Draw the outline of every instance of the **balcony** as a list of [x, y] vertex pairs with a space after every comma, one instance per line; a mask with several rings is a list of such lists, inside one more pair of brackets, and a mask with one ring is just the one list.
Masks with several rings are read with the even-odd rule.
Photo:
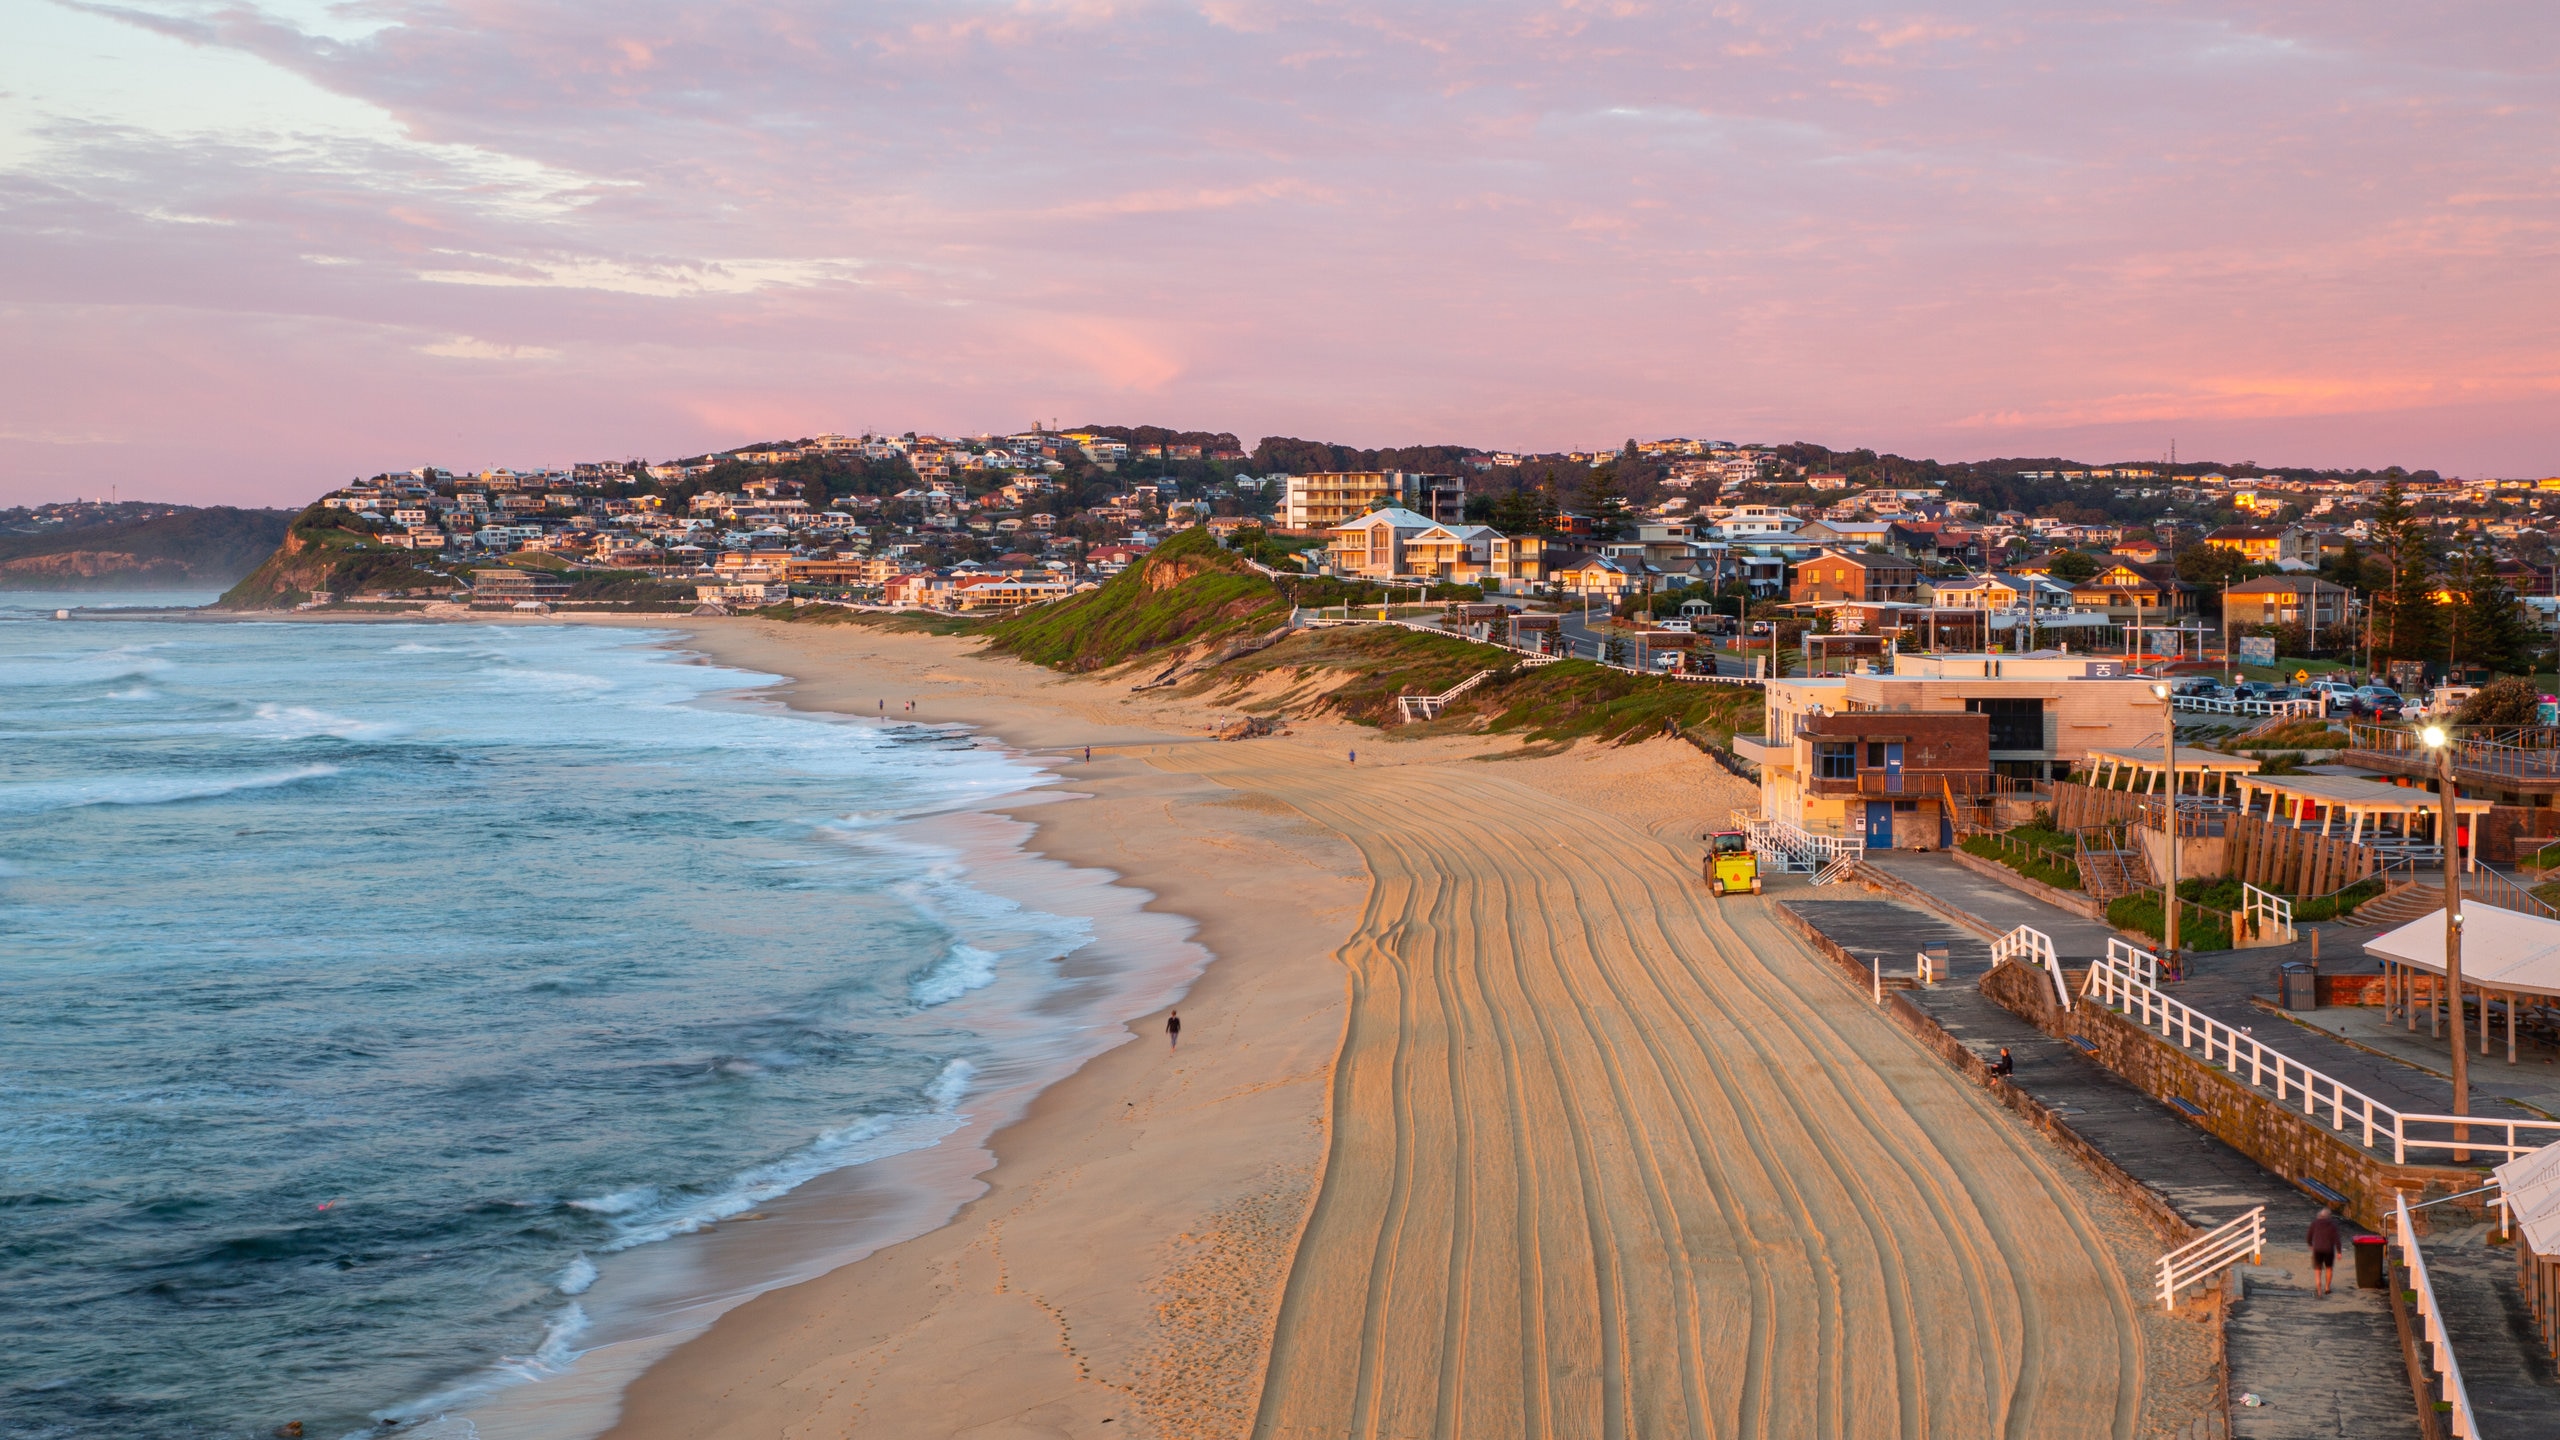
[[1773, 768], [1783, 769], [1792, 768], [1795, 760], [1795, 748], [1792, 739], [1770, 740], [1760, 737], [1736, 734], [1733, 738], [1733, 748], [1740, 757], [1761, 765], [1764, 769]]
[[1999, 778], [1987, 772], [1905, 769], [1900, 771], [1862, 770], [1851, 778], [1809, 778], [1805, 783], [1806, 793], [1818, 796], [1854, 796], [1917, 799], [1942, 796], [1950, 790], [1959, 797], [1998, 794]]

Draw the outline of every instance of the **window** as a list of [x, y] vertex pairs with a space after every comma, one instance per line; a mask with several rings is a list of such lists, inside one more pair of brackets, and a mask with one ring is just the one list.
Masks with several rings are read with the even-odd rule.
[[1989, 716], [1988, 748], [1992, 751], [2040, 751], [2044, 748], [2043, 699], [1973, 698], [1965, 701], [1967, 712]]
[[1884, 743], [1871, 741], [1866, 743], [1866, 767], [1871, 768], [1883, 768], [1886, 763], [1886, 747]]
[[1856, 779], [1855, 742], [1833, 741], [1815, 743], [1815, 774], [1817, 779]]

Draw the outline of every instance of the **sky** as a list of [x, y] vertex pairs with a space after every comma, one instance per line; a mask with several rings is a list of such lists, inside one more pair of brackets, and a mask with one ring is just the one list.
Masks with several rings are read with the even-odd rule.
[[356, 474], [672, 455], [831, 431], [1006, 432], [1037, 422], [1149, 424], [1382, 445], [1587, 448], [1666, 436], [1868, 447], [1942, 458], [2192, 459], [2560, 474], [2560, 10], [2541, 0], [2422, 6], [2366, 0], [2133, 0], [1935, 5], [1093, 0], [682, 0], [540, 5], [514, 0], [0, 0], [0, 505], [89, 495], [295, 505]]

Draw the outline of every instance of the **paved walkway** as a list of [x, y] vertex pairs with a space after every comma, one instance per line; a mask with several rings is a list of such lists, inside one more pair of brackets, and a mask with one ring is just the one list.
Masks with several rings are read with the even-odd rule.
[[1913, 1000], [1952, 1035], [1986, 1060], [2007, 1046], [2015, 1068], [2013, 1083], [2050, 1109], [2114, 1164], [2153, 1191], [2187, 1222], [2210, 1229], [2259, 1204], [2268, 1206], [2270, 1245], [2265, 1265], [2237, 1267], [2243, 1279], [2226, 1331], [2232, 1396], [2253, 1392], [2267, 1403], [2232, 1409], [2232, 1434], [2254, 1440], [2341, 1436], [2415, 1436], [2419, 1428], [2384, 1292], [2342, 1288], [2326, 1299], [2314, 1299], [2302, 1237], [2318, 1207], [2309, 1197], [2081, 1053], [1981, 995], [1975, 984], [1990, 967], [1988, 942], [1938, 917], [1893, 901], [1857, 898], [1844, 888], [1785, 894], [1785, 902], [1843, 949], [1909, 976], [1912, 957], [1923, 944], [1947, 944], [1951, 969], [1946, 983], [1912, 991]]
[[[2278, 1014], [2256, 1002], [2273, 995], [2279, 964], [2309, 957], [2315, 929], [2327, 973], [2369, 973], [2379, 967], [2358, 948], [2374, 931], [2324, 923], [2289, 946], [2190, 955], [2189, 978], [2171, 989], [2184, 1002], [2237, 1028], [2249, 1029], [2292, 1056], [2405, 1111], [2442, 1111], [2450, 1100], [2442, 1070], [2446, 1041], [2384, 1025], [2375, 1007], [2348, 1006]], [[2535, 1342], [2533, 1321], [2513, 1280], [2513, 1251], [2488, 1244], [2484, 1225], [2457, 1226], [2440, 1214], [2437, 1234], [2422, 1240], [2482, 1427], [2489, 1435], [2560, 1434], [2560, 1376]], [[2069, 1115], [2069, 1122], [2118, 1164], [2160, 1192], [2189, 1220], [2217, 1222], [2255, 1202], [2241, 1167], [2280, 1189], [2284, 1203], [2269, 1205], [2270, 1236], [2294, 1246], [2316, 1208], [2300, 1191], [2182, 1121], [2063, 1042], [2052, 1042], [1972, 990], [1970, 981], [1988, 966], [1988, 944], [1939, 918], [1877, 900], [1866, 902], [1895, 912], [1866, 933], [1871, 947], [1928, 926], [1970, 960], [1956, 965], [1957, 984], [1931, 993], [1923, 1003], [1937, 1015], [1953, 988], [2042, 1041], [2046, 1055], [2105, 1075], [2148, 1109], [2206, 1142], [2184, 1157], [2177, 1189], [2138, 1166], [2144, 1150], [2113, 1148], [2148, 1134], [2147, 1115], [2114, 1139], [2121, 1118], [2099, 1108]], [[2282, 1315], [2295, 1298], [2313, 1307], [2306, 1257], [2288, 1247], [2271, 1253], [2272, 1265], [2248, 1271], [2253, 1302], [2232, 1315], [2233, 1395], [2284, 1375], [2288, 1386], [2321, 1389], [2327, 1362], [2292, 1358], [2319, 1342]], [[2048, 932], [2066, 959], [2103, 954], [2107, 930], [1932, 854], [1896, 852], [1869, 862], [2002, 930], [2023, 922]], [[2560, 1065], [2542, 1063], [2550, 1051], [2519, 1049], [2538, 1063], [2505, 1065], [2502, 1035], [2492, 1058], [2473, 1057], [2473, 1114], [2524, 1117], [2560, 1111]], [[2235, 1407], [2235, 1434], [2364, 1433], [2358, 1430], [2275, 1431], [2256, 1428], [2258, 1412]], [[2013, 1039], [2011, 1044], [2022, 1084], [2031, 1086], [2023, 1047]], [[2260, 1294], [2284, 1304], [2253, 1309]], [[2297, 1362], [2314, 1368], [2294, 1378]], [[2154, 1141], [2153, 1154], [2175, 1155]], [[2320, 1324], [2348, 1324], [2333, 1314]]]
[[[2333, 1032], [2308, 1026], [2290, 1027], [2252, 999], [2273, 994], [2278, 964], [2308, 955], [2308, 938], [2292, 946], [2189, 954], [2187, 979], [2166, 987], [2175, 998], [2228, 1025], [2266, 1040], [2292, 1057], [2396, 1109], [2416, 1113], [2443, 1113], [2451, 1100], [2442, 1078], [2393, 1058], [2344, 1043]], [[2024, 923], [2048, 934], [2067, 964], [2103, 957], [2112, 928], [2066, 912], [1961, 866], [1943, 853], [1897, 851], [1869, 856], [1869, 864], [2002, 931]], [[2523, 1119], [2542, 1118], [2536, 1111], [2500, 1100], [2498, 1090], [2478, 1066], [2473, 1114]], [[2333, 928], [2322, 939], [2324, 961], [2335, 967], [2365, 932]], [[2357, 953], [2352, 963], [2363, 970], [2376, 967]], [[2431, 1153], [2418, 1158], [2442, 1164], [2450, 1157]], [[2554, 1101], [2560, 1103], [2560, 1075], [2554, 1075]]]

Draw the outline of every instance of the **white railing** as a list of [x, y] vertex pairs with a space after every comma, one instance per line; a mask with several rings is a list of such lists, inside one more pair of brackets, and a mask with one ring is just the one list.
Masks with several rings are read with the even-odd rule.
[[2118, 937], [2109, 937], [2107, 959], [2112, 964], [2124, 967], [2143, 984], [2157, 987], [2159, 973], [2159, 957], [2153, 952], [2142, 949]]
[[2289, 944], [2296, 938], [2292, 901], [2251, 884], [2244, 884], [2244, 899], [2243, 912], [2249, 919], [2253, 933], [2261, 939], [2272, 935]]
[[1859, 862], [1859, 855], [1839, 855], [1832, 859], [1814, 875], [1810, 883], [1816, 887], [1833, 883], [1845, 877]]
[[2265, 1207], [2261, 1205], [2161, 1257], [2159, 1263], [2159, 1293], [2164, 1309], [2174, 1309], [2177, 1297], [2189, 1287], [2215, 1275], [2245, 1256], [2254, 1264], [2262, 1260], [2265, 1240]]
[[2396, 1240], [2410, 1273], [2410, 1282], [2433, 1369], [2441, 1376], [2441, 1398], [2450, 1405], [2452, 1434], [2460, 1440], [2476, 1440], [2479, 1434], [2468, 1396], [2416, 1238], [2405, 1193], [2395, 1197]]
[[1843, 858], [1853, 861], [1862, 858], [1865, 846], [1863, 836], [1816, 835], [1783, 820], [1734, 811], [1734, 824], [1745, 833], [1751, 849], [1765, 867], [1781, 872], [1801, 870], [1819, 872]]
[[2194, 695], [2176, 695], [2171, 702], [2174, 710], [2192, 713], [2268, 717], [2294, 717], [2315, 716], [2321, 713], [2321, 702], [2313, 699], [2285, 700], [2270, 700], [2209, 697]]
[[1992, 943], [1992, 960], [1995, 965], [2007, 961], [2034, 968], [2041, 967], [2047, 972], [2054, 986], [2060, 1006], [2066, 1012], [2072, 1009], [2072, 998], [2059, 960], [2049, 936], [2028, 926], [2022, 925]]
[[2087, 999], [2111, 1005], [2132, 1020], [2191, 1051], [2280, 1103], [2299, 1103], [2302, 1113], [2336, 1131], [2357, 1133], [2364, 1148], [2374, 1149], [2387, 1140], [2395, 1164], [2405, 1164], [2412, 1149], [2496, 1152], [2513, 1158], [2560, 1139], [2560, 1122], [2401, 1112], [2167, 995], [2140, 979], [2111, 953], [2109, 958], [2092, 964], [2084, 990]]
[[1449, 701], [1473, 688], [1496, 672], [1488, 669], [1476, 672], [1447, 690], [1436, 695], [1400, 695], [1397, 700], [1401, 720], [1408, 722], [1437, 718]]

